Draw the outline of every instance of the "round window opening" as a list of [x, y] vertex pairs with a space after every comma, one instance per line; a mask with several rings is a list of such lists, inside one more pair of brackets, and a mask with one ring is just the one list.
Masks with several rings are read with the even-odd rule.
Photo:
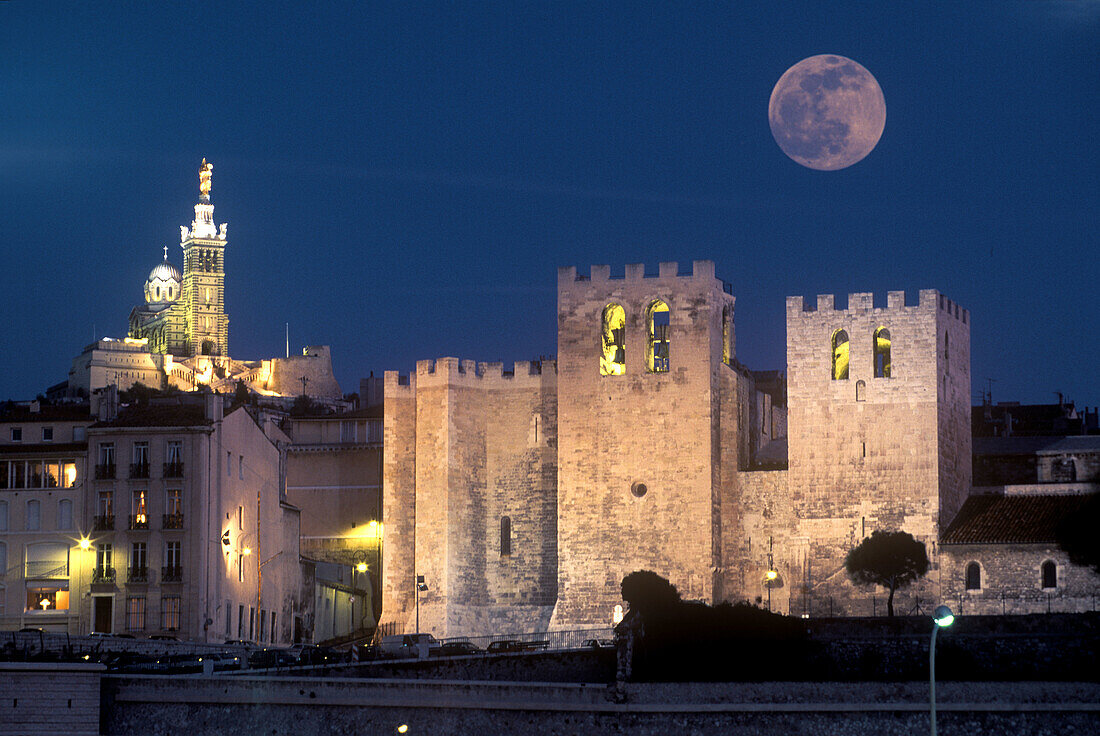
[[647, 494], [648, 489], [646, 483], [636, 482], [631, 486], [631, 492], [634, 496], [640, 498]]

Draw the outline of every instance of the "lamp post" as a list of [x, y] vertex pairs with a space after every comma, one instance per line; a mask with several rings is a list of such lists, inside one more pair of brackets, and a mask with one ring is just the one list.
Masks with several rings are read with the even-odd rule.
[[933, 616], [934, 625], [931, 636], [930, 651], [930, 732], [931, 736], [936, 736], [937, 731], [936, 718], [935, 673], [935, 651], [937, 634], [940, 628], [951, 626], [954, 620], [954, 616], [950, 608], [945, 605], [940, 605], [935, 610]]
[[428, 590], [428, 586], [426, 584], [424, 575], [415, 575], [416, 603], [416, 633], [420, 634], [419, 617], [419, 603], [420, 593]]

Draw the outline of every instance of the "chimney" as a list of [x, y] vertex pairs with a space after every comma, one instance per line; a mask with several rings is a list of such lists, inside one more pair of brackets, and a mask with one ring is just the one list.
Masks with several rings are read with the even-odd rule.
[[216, 423], [221, 422], [223, 418], [224, 403], [220, 395], [214, 392], [205, 395], [205, 414], [206, 418]]

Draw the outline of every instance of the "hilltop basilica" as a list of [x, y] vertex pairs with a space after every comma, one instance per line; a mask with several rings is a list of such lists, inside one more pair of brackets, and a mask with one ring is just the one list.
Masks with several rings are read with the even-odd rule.
[[226, 255], [228, 223], [215, 225], [211, 193], [213, 165], [203, 159], [199, 172], [199, 198], [190, 227], [180, 225], [180, 245], [183, 257], [183, 272], [169, 262], [167, 246], [162, 261], [153, 268], [143, 286], [144, 303], [134, 307], [130, 312], [128, 336], [124, 339], [104, 338], [85, 347], [81, 354], [74, 359], [67, 386], [69, 395], [87, 395], [109, 384], [124, 390], [138, 382], [153, 388], [173, 387], [192, 392], [204, 386], [219, 392], [232, 392], [240, 382], [261, 396], [276, 398], [305, 394], [323, 402], [339, 402], [343, 396], [333, 374], [329, 346], [308, 346], [301, 355], [287, 356], [255, 361], [234, 360], [229, 353], [229, 318], [225, 310]]

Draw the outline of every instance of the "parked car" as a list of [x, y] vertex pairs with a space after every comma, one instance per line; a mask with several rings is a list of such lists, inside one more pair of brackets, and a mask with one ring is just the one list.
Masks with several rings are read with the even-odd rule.
[[340, 655], [333, 650], [327, 647], [321, 647], [310, 644], [294, 644], [286, 650], [289, 654], [295, 658], [295, 663], [303, 666], [324, 664], [337, 662], [341, 659]]
[[484, 651], [475, 645], [468, 641], [448, 641], [431, 648], [429, 654], [431, 656], [455, 656], [480, 654]]
[[178, 637], [173, 635], [165, 634], [155, 634], [148, 637], [149, 640], [166, 641], [179, 641]]
[[352, 660], [361, 662], [375, 660], [382, 657], [382, 650], [379, 645], [369, 644], [364, 644], [360, 645], [353, 645], [352, 650]]
[[501, 653], [522, 651], [523, 649], [521, 642], [514, 640], [499, 640], [490, 643], [486, 650], [489, 653]]
[[419, 657], [420, 646], [424, 645], [430, 650], [434, 646], [438, 646], [439, 643], [432, 634], [425, 633], [397, 635], [383, 637], [381, 641], [381, 648], [383, 656], [391, 658], [414, 658]]
[[259, 668], [288, 667], [297, 664], [297, 658], [286, 649], [274, 648], [263, 648], [251, 652], [248, 657], [248, 664], [250, 668]]

